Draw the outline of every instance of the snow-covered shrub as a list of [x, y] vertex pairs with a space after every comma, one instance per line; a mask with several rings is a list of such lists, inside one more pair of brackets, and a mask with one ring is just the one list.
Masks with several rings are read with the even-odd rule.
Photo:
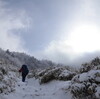
[[52, 69], [50, 66], [49, 68], [45, 69], [41, 70], [43, 69], [37, 69], [35, 73], [35, 77], [38, 78], [44, 75], [44, 74]]
[[0, 93], [8, 94], [9, 93], [13, 91], [14, 91], [14, 90], [16, 79], [17, 75], [16, 77], [16, 67], [12, 66], [12, 64], [7, 64], [7, 65], [4, 63], [3, 62], [0, 66]]
[[7, 74], [7, 72], [6, 68], [2, 67], [0, 67], [0, 69], [3, 75]]
[[76, 73], [72, 72], [68, 70], [63, 70], [65, 71], [62, 71], [58, 78], [61, 80], [71, 80]]
[[0, 83], [0, 93], [5, 93], [6, 94], [14, 91], [15, 89], [14, 90], [15, 84], [15, 79], [13, 79], [9, 77], [7, 77], [5, 76]]
[[4, 66], [0, 65], [0, 70], [3, 75], [7, 75], [8, 72], [6, 67], [3, 65]]
[[82, 64], [82, 65], [80, 69], [80, 73], [87, 72], [93, 69], [100, 69], [100, 60], [97, 56], [96, 58], [89, 62], [90, 63], [86, 63]]
[[14, 78], [6, 77], [2, 80], [2, 82], [0, 88], [1, 90], [2, 88], [2, 92], [0, 93], [4, 93], [7, 94], [14, 91], [15, 89], [14, 90], [15, 84], [15, 79]]
[[3, 77], [3, 75], [1, 71], [0, 72], [0, 81], [2, 81]]
[[98, 57], [88, 63], [82, 64], [82, 68], [81, 66], [78, 72], [76, 72], [77, 74], [73, 77], [71, 81], [71, 85], [69, 85], [69, 89], [72, 94], [74, 99], [100, 99], [100, 60]]
[[4, 77], [4, 75], [8, 74], [7, 73], [6, 69], [4, 67], [0, 67], [0, 81], [2, 81]]
[[95, 89], [96, 90], [95, 95], [98, 99], [100, 98], [100, 86]]
[[35, 77], [35, 74], [36, 70], [30, 70], [27, 76], [27, 78], [31, 78]]
[[40, 82], [40, 84], [45, 83], [49, 81], [54, 79], [61, 80], [71, 80], [76, 73], [72, 72], [66, 69], [68, 68], [64, 67], [53, 67], [51, 68], [50, 68], [43, 70], [39, 72], [38, 72], [36, 77], [38, 77]]
[[76, 74], [78, 75], [74, 76], [72, 80], [71, 79], [72, 85], [70, 86], [70, 90], [73, 95], [75, 99], [100, 99], [98, 98], [100, 95], [100, 90], [98, 90], [100, 87], [100, 70], [91, 70], [90, 71], [80, 74]]
[[57, 68], [53, 67], [55, 68], [50, 68], [43, 70], [39, 72], [37, 78], [38, 76], [40, 84], [45, 83], [51, 80], [56, 79], [57, 79], [57, 78], [59, 75], [61, 71], [61, 69], [59, 68]]
[[54, 79], [54, 75], [50, 72], [46, 74], [39, 78], [39, 82], [40, 84], [45, 83], [49, 81]]

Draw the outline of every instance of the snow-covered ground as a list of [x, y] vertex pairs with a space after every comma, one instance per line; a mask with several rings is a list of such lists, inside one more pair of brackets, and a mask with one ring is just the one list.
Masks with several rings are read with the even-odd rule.
[[67, 87], [70, 83], [70, 81], [58, 81], [54, 80], [48, 83], [40, 85], [38, 81], [39, 80], [37, 80], [34, 78], [29, 78], [31, 79], [27, 79], [27, 81], [25, 83], [21, 82], [21, 79], [17, 80], [19, 81], [17, 82], [16, 83], [15, 91], [7, 95], [3, 95], [5, 96], [1, 99], [71, 99], [71, 95], [68, 91], [68, 93], [63, 89], [67, 88]]

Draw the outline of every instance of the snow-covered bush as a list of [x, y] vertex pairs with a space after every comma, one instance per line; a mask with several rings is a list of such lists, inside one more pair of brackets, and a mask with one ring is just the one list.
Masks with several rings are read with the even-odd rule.
[[0, 80], [1, 82], [4, 78], [4, 75], [8, 75], [6, 74], [8, 73], [6, 67], [2, 66], [2, 68], [0, 64]]
[[35, 70], [30, 70], [27, 76], [27, 78], [31, 78], [35, 77], [35, 74], [37, 70], [33, 69]]
[[3, 75], [1, 71], [0, 72], [0, 81], [2, 81], [3, 77]]
[[4, 77], [4, 78], [0, 84], [0, 86], [1, 92], [0, 93], [3, 93], [7, 94], [14, 91], [15, 89], [14, 90], [15, 85], [15, 81], [17, 81], [13, 78], [9, 77]]
[[71, 80], [76, 73], [74, 72], [72, 72], [66, 69], [68, 68], [64, 67], [51, 67], [53, 68], [49, 68], [41, 71], [37, 73], [36, 78], [40, 78], [39, 79], [40, 84], [48, 82], [51, 80], [55, 79], [60, 80]]
[[71, 93], [72, 94], [74, 99], [100, 99], [100, 60], [98, 57], [88, 63], [82, 64], [82, 68], [81, 66], [80, 68], [76, 75], [72, 78], [71, 83], [71, 85], [69, 85], [69, 89]]
[[100, 87], [100, 70], [90, 70], [90, 71], [80, 74], [77, 75], [73, 77], [72, 81], [72, 85], [70, 86], [70, 90], [73, 95], [75, 99], [99, 99], [100, 95], [100, 90], [98, 90]]
[[62, 71], [58, 78], [60, 79], [58, 80], [71, 80], [76, 73], [74, 72], [72, 72], [68, 70], [63, 70], [65, 71]]
[[[14, 67], [10, 64], [6, 65], [3, 63], [4, 64], [0, 65], [0, 93], [8, 94], [9, 93], [13, 91], [14, 91], [14, 90], [16, 79], [17, 75], [16, 77], [16, 67]], [[12, 69], [11, 70], [11, 68], [12, 68]]]
[[82, 65], [80, 69], [80, 73], [87, 72], [90, 70], [95, 69], [100, 69], [100, 60], [97, 56], [96, 58], [89, 62], [90, 63], [86, 63], [82, 64]]

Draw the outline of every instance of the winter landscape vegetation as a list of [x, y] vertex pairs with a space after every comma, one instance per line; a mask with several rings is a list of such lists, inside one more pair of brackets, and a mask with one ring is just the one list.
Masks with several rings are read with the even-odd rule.
[[[1, 49], [0, 50], [0, 99], [100, 99], [100, 58], [98, 57], [95, 58], [89, 62], [87, 62], [81, 65], [80, 67], [76, 68], [68, 66], [65, 66], [60, 64], [56, 64], [50, 61], [46, 60], [39, 60], [35, 58], [24, 53], [12, 52], [8, 51], [10, 50], [5, 51]], [[21, 79], [21, 75], [18, 71], [22, 64], [27, 64], [30, 71], [25, 82], [22, 82]]]

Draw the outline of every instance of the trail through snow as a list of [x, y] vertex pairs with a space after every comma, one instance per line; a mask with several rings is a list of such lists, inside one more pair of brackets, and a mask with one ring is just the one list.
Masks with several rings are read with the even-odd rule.
[[70, 82], [68, 81], [52, 81], [46, 84], [44, 84], [40, 85], [38, 81], [39, 80], [34, 79], [36, 78], [30, 78], [32, 79], [28, 79], [25, 83], [21, 82], [21, 80], [20, 80], [16, 83], [15, 92], [11, 93], [7, 95], [5, 95], [3, 99], [71, 99], [71, 95], [70, 94], [65, 92], [66, 91], [62, 89], [67, 87], [67, 84], [68, 86]]

